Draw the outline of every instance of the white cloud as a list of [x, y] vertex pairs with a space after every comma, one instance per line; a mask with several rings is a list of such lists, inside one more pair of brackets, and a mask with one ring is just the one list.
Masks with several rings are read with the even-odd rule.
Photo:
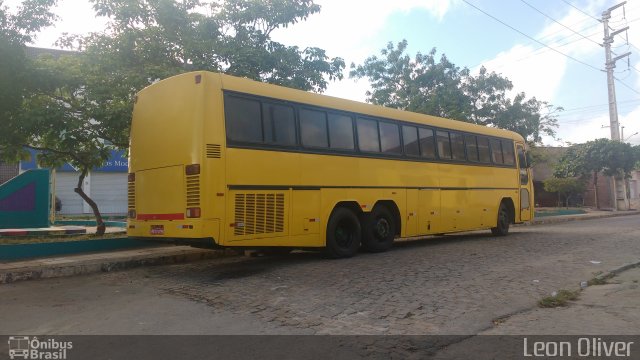
[[[380, 30], [384, 27], [387, 19], [394, 13], [403, 13], [418, 9], [427, 10], [437, 21], [441, 20], [457, 0], [315, 0], [321, 7], [321, 11], [311, 16], [304, 21], [273, 33], [273, 39], [288, 45], [309, 46], [319, 47], [326, 50], [329, 56], [340, 56], [344, 58], [347, 66], [346, 74], [350, 63], [362, 63], [365, 58], [378, 51], [379, 43], [378, 39]], [[366, 92], [369, 88], [368, 82], [364, 80], [355, 81], [345, 76], [344, 80], [330, 83], [326, 92], [328, 95], [360, 101], [364, 101]]]

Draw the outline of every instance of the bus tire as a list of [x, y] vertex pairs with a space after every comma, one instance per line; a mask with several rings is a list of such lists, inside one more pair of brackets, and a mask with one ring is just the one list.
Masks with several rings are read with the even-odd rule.
[[362, 248], [369, 252], [384, 252], [391, 248], [396, 234], [396, 225], [392, 214], [385, 206], [377, 206], [365, 218], [363, 229]]
[[346, 258], [354, 256], [357, 252], [360, 246], [361, 228], [358, 218], [351, 210], [343, 207], [337, 207], [332, 213], [327, 225], [326, 246], [325, 251], [330, 258]]
[[501, 203], [498, 212], [497, 221], [497, 225], [491, 229], [492, 234], [498, 236], [504, 236], [508, 234], [509, 230], [510, 222], [510, 218], [508, 210], [506, 204]]

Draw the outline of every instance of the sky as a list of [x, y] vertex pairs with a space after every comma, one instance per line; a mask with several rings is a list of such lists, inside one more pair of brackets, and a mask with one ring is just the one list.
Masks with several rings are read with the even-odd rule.
[[[294, 25], [274, 32], [272, 38], [288, 45], [323, 47], [331, 57], [338, 56], [344, 58], [347, 65], [344, 79], [330, 84], [325, 94], [364, 102], [368, 84], [366, 80], [348, 79], [350, 63], [361, 64], [369, 56], [376, 55], [390, 42], [409, 41], [408, 54], [425, 53], [436, 47], [438, 55], [444, 54], [459, 67], [468, 67], [474, 74], [483, 66], [510, 79], [516, 91], [565, 109], [558, 116], [557, 139], [543, 138], [546, 145], [564, 146], [604, 137], [610, 138], [608, 97], [603, 42], [604, 27], [600, 21], [603, 11], [622, 2], [617, 0], [340, 0], [315, 0], [321, 7], [321, 11]], [[633, 144], [640, 144], [640, 0], [627, 0], [625, 5], [612, 11], [609, 26], [612, 32], [629, 26], [628, 30], [616, 36], [612, 45], [615, 56], [631, 52], [630, 57], [617, 61], [615, 71], [615, 87], [620, 124], [625, 140]], [[88, 0], [60, 0], [56, 12], [61, 19], [54, 27], [44, 30], [33, 45], [43, 47], [54, 47], [55, 40], [64, 32], [80, 34], [104, 29], [106, 21], [95, 17]], [[21, 1], [5, 0], [10, 9]]]

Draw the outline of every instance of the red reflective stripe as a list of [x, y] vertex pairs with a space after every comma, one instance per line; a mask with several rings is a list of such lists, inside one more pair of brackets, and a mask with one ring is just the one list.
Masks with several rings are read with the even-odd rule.
[[138, 214], [136, 219], [139, 220], [182, 220], [186, 217], [184, 217], [184, 213], [175, 213], [171, 214]]

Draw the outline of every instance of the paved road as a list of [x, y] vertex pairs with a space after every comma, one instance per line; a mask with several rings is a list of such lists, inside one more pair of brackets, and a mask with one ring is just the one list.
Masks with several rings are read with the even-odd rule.
[[536, 306], [536, 301], [558, 289], [573, 288], [596, 273], [640, 259], [640, 216], [632, 216], [515, 228], [509, 236], [500, 238], [481, 232], [446, 236], [400, 243], [390, 252], [379, 254], [363, 254], [347, 260], [329, 260], [316, 253], [298, 252], [285, 257], [263, 258], [231, 258], [76, 277], [22, 282], [0, 286], [0, 333], [63, 334], [420, 334], [476, 334], [491, 328], [495, 320]]

